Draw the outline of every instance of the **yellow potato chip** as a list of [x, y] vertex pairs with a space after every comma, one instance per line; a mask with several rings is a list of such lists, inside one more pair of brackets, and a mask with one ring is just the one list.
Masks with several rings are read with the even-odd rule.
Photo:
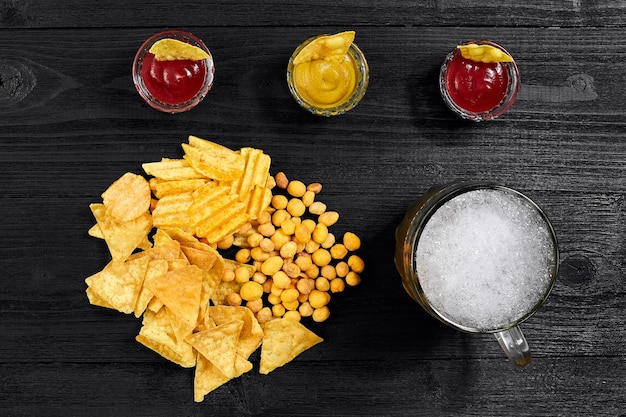
[[229, 323], [221, 324], [207, 330], [190, 335], [186, 339], [197, 351], [214, 365], [228, 378], [234, 378], [236, 375], [235, 363], [237, 355], [237, 347], [241, 330], [244, 322], [240, 320], [231, 320]]
[[245, 167], [242, 175], [234, 181], [226, 182], [220, 182], [220, 185], [228, 185], [230, 188], [230, 193], [235, 194], [244, 195], [253, 190], [255, 186], [265, 187], [269, 173], [271, 159], [269, 155], [265, 154], [262, 150], [248, 147], [240, 149], [239, 153], [245, 159]]
[[301, 63], [321, 59], [343, 59], [354, 40], [355, 36], [355, 31], [346, 31], [332, 35], [319, 36], [312, 41], [303, 48], [294, 59], [293, 64], [297, 65]]
[[121, 222], [106, 214], [106, 207], [102, 204], [91, 204], [90, 208], [96, 220], [113, 259], [116, 260], [124, 260], [133, 253], [133, 251], [145, 242], [152, 227], [152, 218], [148, 212], [131, 221]]
[[154, 226], [163, 229], [179, 228], [186, 231], [192, 231], [192, 223], [188, 211], [193, 203], [193, 198], [191, 192], [177, 194], [165, 196], [158, 201], [152, 213], [152, 217]]
[[225, 207], [213, 216], [205, 219], [195, 225], [195, 234], [199, 237], [205, 238], [210, 243], [216, 243], [225, 237], [235, 232], [248, 221], [250, 217], [245, 211], [245, 203], [236, 201]]
[[261, 351], [261, 355], [259, 372], [262, 374], [267, 374], [291, 361], [301, 353], [324, 340], [308, 329], [298, 321], [282, 318], [271, 320], [264, 325], [264, 336]]
[[137, 218], [149, 210], [150, 205], [151, 193], [148, 181], [143, 177], [133, 173], [127, 172], [111, 184], [103, 194], [102, 192], [103, 203], [109, 215], [122, 222], [130, 221]]
[[263, 330], [257, 319], [249, 308], [241, 306], [236, 306], [218, 305], [209, 307], [209, 314], [212, 320], [218, 325], [227, 323], [234, 319], [242, 320], [243, 324], [240, 334], [239, 343], [237, 349], [237, 354], [246, 359], [260, 346], [263, 338]]
[[178, 341], [175, 336], [165, 309], [161, 309], [157, 314], [149, 310], [144, 313], [142, 326], [139, 333], [136, 337], [137, 341], [160, 355], [166, 359], [178, 364], [183, 367], [188, 368], [195, 366], [196, 362], [196, 356], [193, 347], [188, 343], [184, 341]]
[[261, 214], [270, 204], [273, 196], [271, 189], [258, 186], [255, 186], [253, 190], [249, 192], [242, 198], [240, 196], [240, 200], [244, 202], [246, 206], [246, 212], [250, 217], [251, 220], [256, 220]]
[[161, 61], [186, 60], [202, 60], [210, 58], [210, 55], [202, 49], [194, 45], [172, 38], [165, 38], [159, 40], [153, 44], [149, 50], [149, 52], [155, 55], [156, 60]]
[[191, 224], [195, 225], [206, 219], [209, 219], [221, 211], [223, 208], [237, 200], [237, 195], [228, 195], [229, 189], [228, 187], [220, 186], [208, 186], [208, 184], [195, 190], [192, 194], [193, 202], [188, 211], [191, 220]]
[[[176, 180], [164, 180], [156, 177], [150, 179], [149, 183], [151, 189], [155, 196], [159, 199], [167, 195], [183, 193], [193, 191], [206, 184], [209, 180], [202, 178], [196, 178]], [[214, 182], [209, 182], [214, 185]]]
[[116, 261], [112, 261], [101, 271], [85, 279], [86, 284], [90, 287], [105, 304], [123, 313], [128, 314], [133, 312], [145, 278], [148, 267], [149, 259], [145, 257], [126, 262]]
[[179, 269], [168, 271], [167, 273], [145, 283], [146, 287], [160, 300], [180, 319], [193, 328], [196, 324], [198, 316], [202, 283], [202, 271], [194, 265], [190, 265]]
[[228, 148], [213, 142], [193, 136], [189, 136], [189, 144], [182, 144], [185, 155], [185, 160], [188, 160], [195, 170], [201, 173], [210, 179], [225, 181], [231, 181], [240, 177], [244, 171], [245, 165], [245, 160], [241, 155]]
[[190, 162], [184, 159], [172, 159], [164, 158], [159, 162], [142, 163], [142, 167], [147, 174], [160, 179], [170, 181], [194, 179], [203, 179], [204, 177], [201, 173], [197, 171], [191, 166]]

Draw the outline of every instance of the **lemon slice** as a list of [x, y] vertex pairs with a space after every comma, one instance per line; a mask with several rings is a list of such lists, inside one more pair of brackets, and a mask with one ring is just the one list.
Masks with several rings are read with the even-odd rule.
[[150, 53], [154, 54], [156, 59], [160, 61], [187, 60], [201, 60], [210, 58], [210, 56], [207, 52], [200, 48], [195, 46], [175, 39], [166, 38], [158, 41], [153, 44], [149, 51]]
[[513, 62], [513, 58], [509, 55], [500, 49], [490, 45], [466, 44], [468, 45], [463, 45], [457, 46], [464, 58], [477, 62], [487, 63], [506, 62]]
[[343, 59], [354, 39], [355, 35], [355, 31], [347, 31], [336, 34], [320, 36], [313, 40], [302, 49], [294, 59], [293, 64], [297, 65], [304, 62], [312, 61], [322, 59], [328, 59], [332, 60]]

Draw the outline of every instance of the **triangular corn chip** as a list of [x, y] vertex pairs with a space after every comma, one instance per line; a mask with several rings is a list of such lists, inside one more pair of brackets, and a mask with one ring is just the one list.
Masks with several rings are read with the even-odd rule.
[[144, 257], [126, 262], [112, 261], [101, 271], [89, 277], [85, 281], [87, 284], [98, 296], [105, 303], [121, 312], [128, 314], [133, 312], [142, 287], [148, 266], [149, 259]]
[[186, 341], [192, 345], [197, 351], [219, 369], [223, 374], [229, 378], [234, 378], [236, 374], [235, 362], [237, 355], [237, 347], [241, 330], [243, 326], [243, 321], [239, 320], [231, 320], [230, 322], [213, 327], [201, 332], [195, 333], [187, 337]]
[[323, 339], [308, 329], [298, 321], [281, 318], [272, 320], [264, 324], [264, 337], [261, 352], [260, 367], [259, 372], [262, 374], [267, 374], [291, 361], [300, 354], [311, 347], [323, 341]]
[[251, 310], [246, 307], [240, 306], [233, 306], [219, 305], [209, 307], [209, 315], [214, 322], [219, 325], [227, 323], [233, 319], [237, 319], [243, 321], [243, 326], [241, 330], [237, 351], [240, 356], [246, 359], [260, 346], [263, 338], [263, 330]]
[[172, 38], [165, 38], [159, 40], [153, 44], [149, 50], [150, 53], [154, 54], [156, 59], [160, 61], [187, 60], [201, 60], [210, 58], [210, 55], [202, 49], [194, 45]]
[[90, 208], [98, 224], [113, 259], [122, 261], [127, 259], [132, 253], [136, 249], [145, 242], [152, 227], [152, 218], [149, 211], [130, 221], [122, 222], [106, 214], [106, 207], [102, 204], [91, 204]]
[[165, 358], [186, 368], [193, 367], [196, 363], [196, 356], [192, 346], [186, 342], [176, 340], [174, 333], [164, 308], [157, 313], [148, 310], [144, 313], [143, 320], [143, 325], [139, 333], [136, 337], [136, 340]]
[[296, 65], [306, 62], [321, 59], [343, 59], [355, 37], [355, 31], [346, 31], [337, 34], [320, 36], [314, 39], [303, 48], [294, 59], [293, 64]]
[[[229, 381], [231, 379], [226, 376], [214, 365], [202, 355], [198, 354], [194, 378], [194, 402], [202, 402], [206, 394], [207, 394]], [[252, 363], [238, 356], [237, 357], [235, 362], [236, 376], [237, 377], [251, 370], [252, 368]]]
[[145, 283], [147, 288], [160, 300], [180, 319], [190, 326], [195, 327], [197, 321], [199, 309], [202, 284], [202, 271], [196, 266], [191, 265], [180, 269], [172, 270], [156, 278]]

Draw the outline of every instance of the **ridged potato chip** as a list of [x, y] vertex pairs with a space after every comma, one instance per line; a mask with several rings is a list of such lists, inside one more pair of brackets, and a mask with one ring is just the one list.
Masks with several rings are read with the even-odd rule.
[[166, 229], [178, 228], [187, 231], [193, 231], [193, 226], [188, 211], [193, 203], [193, 199], [192, 192], [187, 192], [172, 195], [168, 195], [158, 200], [152, 214], [153, 223], [155, 227]]
[[228, 148], [213, 142], [209, 141], [193, 136], [189, 136], [189, 144], [182, 144], [185, 155], [185, 159], [188, 160], [195, 170], [201, 173], [207, 178], [222, 181], [230, 181], [235, 180], [243, 174], [245, 166], [245, 160], [241, 155]]
[[163, 158], [160, 162], [155, 162], [143, 163], [142, 167], [147, 174], [160, 179], [169, 181], [195, 179], [202, 179], [204, 178], [203, 174], [197, 171], [191, 166], [190, 162], [184, 159], [173, 159]]

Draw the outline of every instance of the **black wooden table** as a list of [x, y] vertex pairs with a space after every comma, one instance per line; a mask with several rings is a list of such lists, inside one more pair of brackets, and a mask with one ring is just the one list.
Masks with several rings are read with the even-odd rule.
[[[198, 2], [0, 1], [0, 414], [4, 416], [396, 415], [551, 416], [626, 416], [626, 266], [626, 79], [626, 5], [609, 0], [560, 2], [528, 1], [440, 1], [317, 2], [315, 6], [283, 1]], [[235, 148], [257, 146], [272, 155], [272, 172], [325, 185], [321, 199], [342, 215], [338, 230], [353, 230], [361, 236], [366, 267], [360, 285], [332, 298], [329, 321], [311, 326], [325, 341], [266, 377], [254, 370], [209, 394], [202, 404], [192, 402], [193, 373], [163, 359], [134, 341], [140, 320], [87, 303], [84, 279], [102, 268], [109, 258], [104, 244], [86, 234], [94, 221], [88, 207], [111, 182], [127, 171], [141, 173], [141, 163], [181, 155], [180, 145], [190, 133]], [[405, 294], [393, 264], [394, 230], [408, 205], [433, 185], [461, 178], [497, 181], [524, 192], [544, 209], [556, 228], [561, 254], [560, 274], [547, 304], [522, 326], [533, 351], [533, 362], [522, 370], [508, 363], [492, 336], [455, 332], [430, 317]], [[319, 118], [302, 111], [291, 98], [284, 79], [287, 61], [294, 48], [308, 36], [355, 29], [357, 42], [370, 64], [370, 86], [364, 99], [353, 111], [336, 118]], [[165, 28], [187, 29], [203, 39], [214, 55], [217, 74], [212, 92], [200, 106], [184, 114], [170, 115], [151, 110], [139, 97], [131, 81], [131, 65], [136, 50], [147, 37]], [[523, 83], [517, 102], [503, 118], [479, 124], [459, 120], [446, 109], [437, 90], [437, 73], [444, 56], [461, 41], [487, 37], [506, 47], [517, 59]]]

